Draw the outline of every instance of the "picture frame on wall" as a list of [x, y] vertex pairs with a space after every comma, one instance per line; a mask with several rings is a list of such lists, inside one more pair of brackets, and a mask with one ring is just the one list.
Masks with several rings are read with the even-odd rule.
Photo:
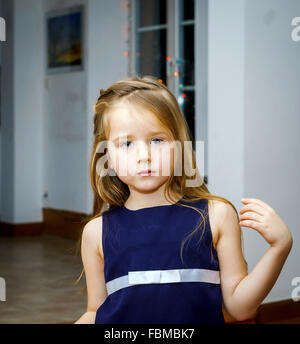
[[47, 74], [77, 71], [79, 70], [83, 70], [84, 63], [83, 59], [84, 55], [83, 48], [83, 25], [84, 7], [82, 5], [74, 7], [46, 12], [46, 56]]

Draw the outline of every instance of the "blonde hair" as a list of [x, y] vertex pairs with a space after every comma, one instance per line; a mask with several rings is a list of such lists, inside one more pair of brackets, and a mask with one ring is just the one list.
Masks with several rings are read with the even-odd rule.
[[[94, 106], [94, 140], [91, 154], [90, 165], [90, 176], [94, 197], [92, 214], [83, 221], [82, 231], [85, 224], [92, 219], [100, 216], [106, 211], [124, 204], [129, 196], [129, 187], [119, 179], [117, 175], [113, 176], [107, 174], [103, 176], [96, 169], [97, 163], [107, 152], [98, 152], [100, 143], [108, 140], [109, 134], [109, 110], [124, 100], [135, 106], [139, 106], [152, 112], [161, 124], [169, 133], [174, 140], [179, 141], [184, 148], [181, 152], [181, 157], [177, 155], [175, 161], [184, 161], [185, 169], [181, 171], [180, 175], [171, 174], [166, 182], [165, 193], [165, 197], [174, 201], [174, 192], [183, 196], [182, 201], [191, 205], [177, 203], [176, 205], [181, 206], [188, 207], [195, 210], [201, 215], [202, 221], [194, 229], [183, 241], [181, 245], [180, 255], [182, 260], [182, 253], [185, 242], [198, 231], [202, 223], [204, 223], [201, 239], [204, 233], [205, 227], [205, 220], [208, 216], [208, 210], [203, 213], [197, 208], [192, 206], [193, 203], [202, 199], [211, 200], [218, 200], [231, 205], [235, 212], [238, 219], [238, 212], [232, 203], [225, 198], [211, 194], [204, 182], [197, 186], [187, 186], [188, 181], [192, 182], [199, 178], [200, 174], [196, 165], [195, 153], [191, 145], [185, 145], [184, 142], [191, 141], [192, 136], [184, 116], [175, 97], [172, 93], [166, 86], [153, 76], [145, 76], [143, 77], [136, 76], [116, 82], [106, 89], [101, 89], [99, 98]], [[185, 170], [190, 171], [195, 170], [197, 173], [187, 175]], [[213, 260], [212, 248], [213, 241], [211, 244], [211, 255]], [[80, 247], [81, 235], [78, 242]]]

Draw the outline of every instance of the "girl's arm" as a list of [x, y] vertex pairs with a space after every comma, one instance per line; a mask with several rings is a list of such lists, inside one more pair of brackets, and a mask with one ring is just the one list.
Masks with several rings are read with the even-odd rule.
[[106, 285], [104, 275], [104, 263], [101, 251], [102, 251], [99, 246], [102, 242], [102, 215], [100, 217], [93, 219], [86, 224], [83, 230], [82, 236], [81, 251], [82, 260], [84, 269], [87, 287], [87, 310], [74, 324], [94, 324], [97, 310], [107, 297]]
[[[274, 285], [281, 271], [285, 261], [292, 247], [292, 237], [290, 232], [285, 224], [272, 208], [262, 201], [257, 199], [245, 199], [243, 202], [247, 204], [240, 210], [240, 224], [234, 211], [231, 206], [223, 204], [218, 206], [218, 217], [223, 220], [218, 227], [220, 234], [216, 247], [220, 265], [221, 285], [224, 303], [225, 307], [229, 314], [238, 320], [242, 321], [247, 319], [254, 314], [261, 303], [268, 294]], [[242, 255], [240, 225], [257, 230], [270, 245], [268, 250], [251, 272], [248, 275], [246, 264]]]
[[77, 324], [94, 324], [95, 322], [95, 320], [96, 312], [86, 312], [74, 323]]

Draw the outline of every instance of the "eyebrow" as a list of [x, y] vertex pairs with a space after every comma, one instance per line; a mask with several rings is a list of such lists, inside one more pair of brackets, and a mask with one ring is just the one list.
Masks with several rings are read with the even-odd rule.
[[[115, 142], [119, 139], [124, 138], [122, 137], [133, 138], [136, 136], [130, 134], [130, 135], [123, 134], [119, 136], [114, 139], [113, 138], [113, 142]], [[160, 131], [156, 132], [150, 132], [150, 136], [162, 134], [167, 136], [168, 135], [164, 132]]]

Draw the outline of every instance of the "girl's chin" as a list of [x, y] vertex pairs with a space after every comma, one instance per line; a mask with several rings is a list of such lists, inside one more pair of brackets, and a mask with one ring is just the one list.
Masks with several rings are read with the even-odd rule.
[[129, 188], [140, 189], [140, 190], [149, 191], [154, 190], [158, 188], [164, 184], [167, 180], [166, 176], [165, 178], [159, 177], [161, 178], [156, 178], [152, 176], [143, 177], [137, 176], [138, 178], [133, 181], [134, 180], [122, 180], [123, 182], [129, 186]]

